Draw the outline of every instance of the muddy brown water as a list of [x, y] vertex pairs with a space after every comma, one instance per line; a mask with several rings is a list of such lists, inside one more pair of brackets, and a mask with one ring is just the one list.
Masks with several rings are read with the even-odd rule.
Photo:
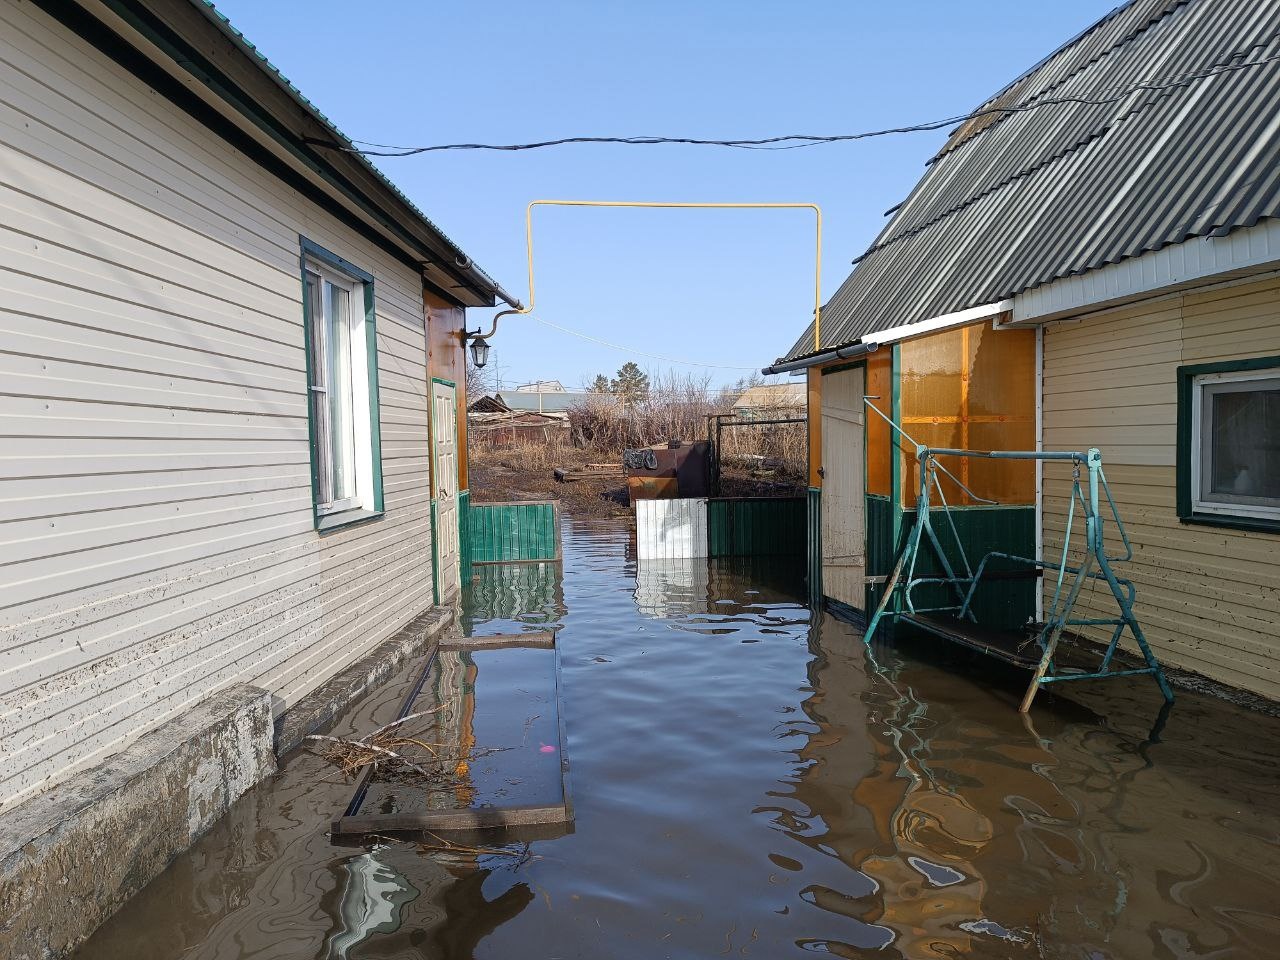
[[[563, 693], [576, 821], [574, 834], [532, 844], [533, 861], [496, 856], [445, 859], [406, 844], [335, 847], [325, 829], [351, 796], [350, 783], [319, 758], [299, 751], [85, 944], [80, 960], [231, 960], [235, 958], [592, 958], [843, 957], [1264, 958], [1280, 954], [1280, 721], [1188, 692], [1164, 715], [1154, 684], [1140, 680], [1075, 685], [1066, 696], [1042, 695], [1026, 724], [1014, 708], [1023, 679], [943, 645], [918, 642], [866, 650], [854, 628], [829, 616], [810, 622], [797, 571], [782, 565], [723, 561], [654, 566], [630, 560], [623, 526], [568, 526], [562, 586], [555, 567], [487, 568], [470, 596], [463, 624], [476, 634], [560, 623]], [[336, 733], [365, 732], [391, 719], [415, 673], [410, 668], [341, 718]]]

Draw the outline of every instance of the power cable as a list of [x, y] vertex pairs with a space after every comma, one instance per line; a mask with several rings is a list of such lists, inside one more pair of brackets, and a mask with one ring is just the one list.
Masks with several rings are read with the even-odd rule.
[[[1098, 106], [1115, 103], [1137, 92], [1152, 92], [1188, 86], [1195, 82], [1222, 74], [1260, 67], [1280, 60], [1280, 53], [1257, 60], [1233, 63], [1220, 63], [1199, 72], [1159, 80], [1141, 81], [1113, 92], [1091, 96], [1066, 96], [1035, 99], [1012, 105], [984, 108], [970, 113], [922, 123], [848, 134], [826, 135], [783, 135], [753, 139], [708, 139], [688, 137], [642, 136], [575, 136], [516, 144], [460, 143], [419, 146], [400, 146], [353, 139], [349, 144], [360, 144], [363, 148], [315, 138], [304, 138], [309, 144], [366, 156], [401, 157], [431, 152], [477, 150], [514, 152], [574, 144], [658, 145], [667, 144], [722, 147], [761, 150], [787, 150], [832, 143], [853, 141], [914, 132], [926, 132], [991, 116], [1004, 116], [1049, 106], [1068, 104]], [[1231, 57], [1244, 55], [1247, 51], [1234, 52]]]

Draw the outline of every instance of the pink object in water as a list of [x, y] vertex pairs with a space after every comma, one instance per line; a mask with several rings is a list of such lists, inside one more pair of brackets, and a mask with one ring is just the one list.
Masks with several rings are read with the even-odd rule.
[[542, 744], [540, 747], [540, 753], [553, 753], [557, 750], [554, 746]]

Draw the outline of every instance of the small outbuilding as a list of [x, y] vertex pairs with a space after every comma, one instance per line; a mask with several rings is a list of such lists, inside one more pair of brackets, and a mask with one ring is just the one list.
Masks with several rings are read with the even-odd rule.
[[[807, 371], [811, 445], [810, 580], [831, 602], [863, 614], [875, 607], [913, 521], [919, 487], [914, 442], [934, 447], [1005, 451], [1098, 449], [1134, 552], [1125, 572], [1136, 588], [1136, 614], [1161, 661], [1267, 697], [1280, 697], [1280, 210], [1280, 47], [1275, 5], [1241, 0], [1134, 0], [1116, 9], [983, 103], [928, 162], [926, 173], [803, 336], [767, 373]], [[1070, 469], [1026, 460], [954, 459], [940, 486], [971, 556], [995, 549], [1042, 557], [1061, 550], [1073, 492]], [[1050, 578], [996, 583], [977, 602], [989, 616], [1012, 626], [1041, 615], [1053, 585]], [[1116, 615], [1106, 589], [1080, 595], [1079, 617]], [[1096, 625], [1079, 630], [1105, 644], [1112, 627]]]

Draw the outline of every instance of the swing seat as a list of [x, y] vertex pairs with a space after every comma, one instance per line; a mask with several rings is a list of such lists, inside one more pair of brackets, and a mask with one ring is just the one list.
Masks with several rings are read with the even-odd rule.
[[900, 622], [909, 624], [925, 632], [1024, 669], [1036, 670], [1043, 652], [1037, 640], [1040, 632], [1038, 628], [1018, 629], [997, 628], [942, 613], [904, 613], [898, 616]]

